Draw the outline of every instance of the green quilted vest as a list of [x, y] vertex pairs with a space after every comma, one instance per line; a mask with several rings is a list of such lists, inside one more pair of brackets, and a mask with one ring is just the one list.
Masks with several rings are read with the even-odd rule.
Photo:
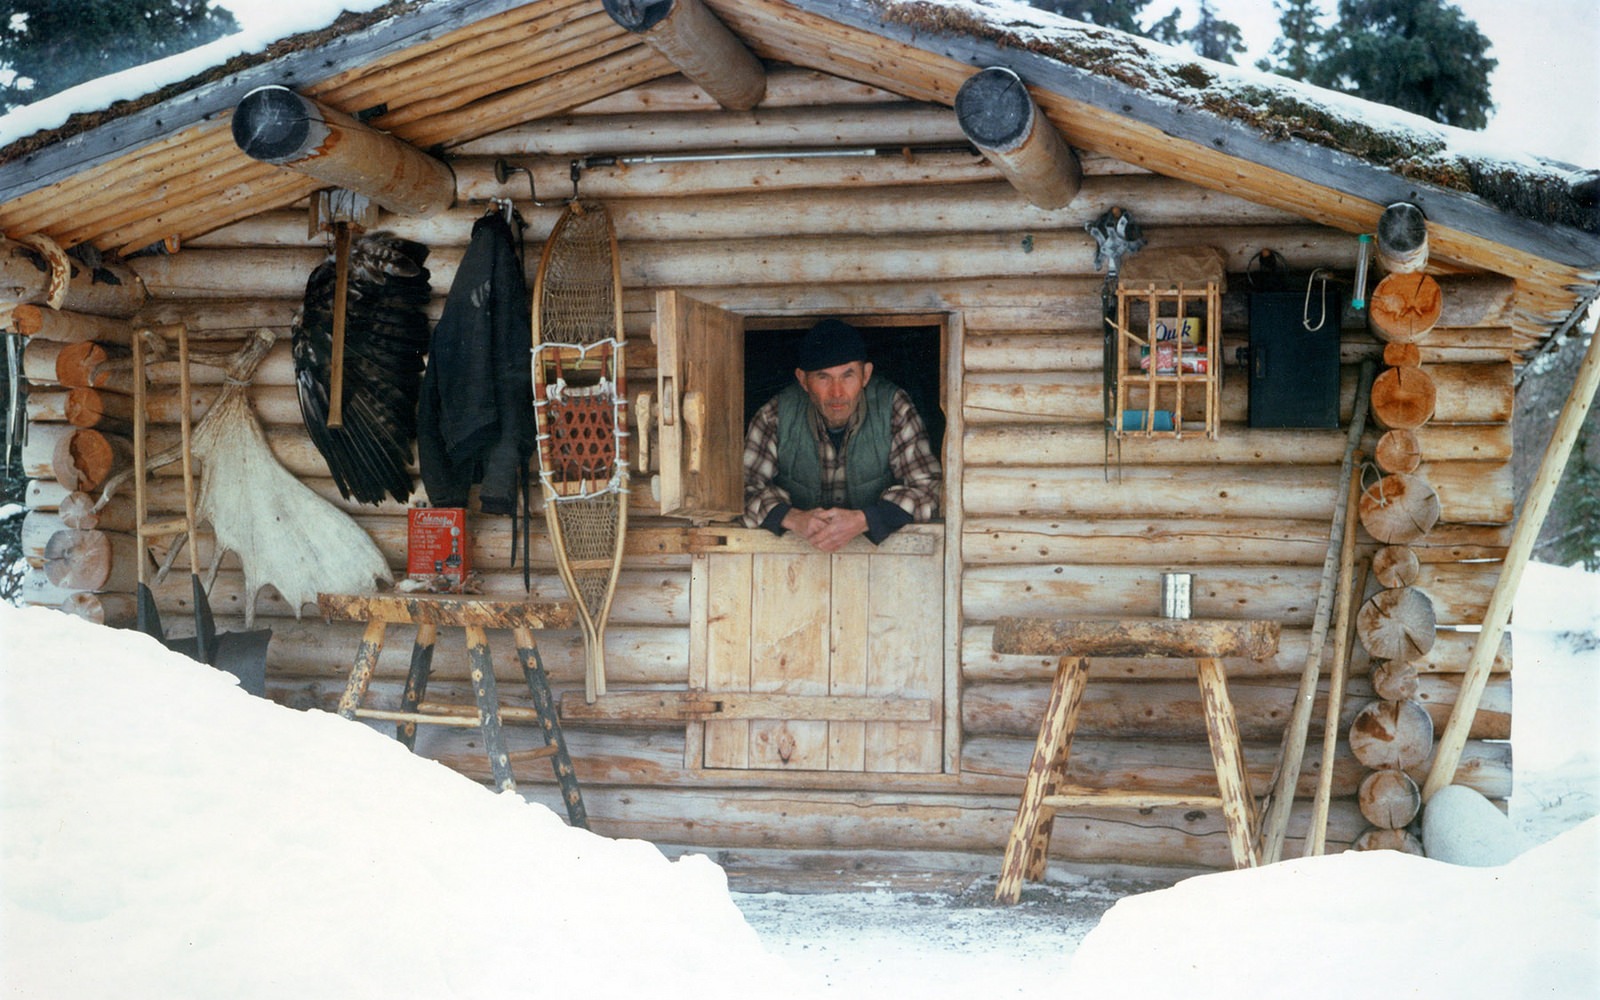
[[[889, 469], [893, 396], [897, 387], [886, 379], [875, 377], [864, 388], [861, 400], [861, 421], [852, 434], [848, 432], [843, 445], [846, 455], [846, 506], [855, 510], [870, 507], [895, 480]], [[795, 508], [812, 509], [822, 506], [820, 444], [812, 432], [813, 409], [810, 398], [798, 384], [791, 384], [778, 395], [779, 435], [777, 485], [788, 493]]]

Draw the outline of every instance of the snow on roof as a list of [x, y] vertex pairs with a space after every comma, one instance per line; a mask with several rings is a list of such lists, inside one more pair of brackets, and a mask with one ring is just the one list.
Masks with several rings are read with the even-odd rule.
[[[1445, 125], [1397, 109], [1275, 75], [1207, 60], [1194, 53], [1108, 28], [1072, 21], [1014, 0], [866, 0], [861, 5], [885, 23], [918, 31], [963, 36], [1034, 53], [1155, 98], [1238, 122], [1271, 139], [1298, 140], [1348, 154], [1407, 178], [1478, 196], [1505, 211], [1524, 218], [1600, 234], [1600, 171], [1506, 150], [1474, 132]], [[304, 0], [271, 21], [188, 52], [86, 83], [0, 117], [0, 164], [276, 56], [315, 47], [358, 28], [444, 0]]]
[[1269, 138], [1301, 140], [1346, 153], [1404, 176], [1436, 186], [1476, 194], [1503, 209], [1527, 218], [1600, 233], [1600, 172], [1502, 148], [1470, 130], [1444, 125], [1412, 113], [1272, 74], [1204, 59], [1192, 52], [1108, 28], [1072, 21], [1014, 0], [868, 0], [886, 23], [982, 39], [1003, 47], [1026, 50], [1161, 99], [1246, 124]]
[[419, 0], [300, 0], [279, 5], [272, 17], [199, 47], [88, 81], [0, 115], [0, 163], [95, 126], [102, 122], [160, 102], [208, 81], [366, 25], [420, 5]]

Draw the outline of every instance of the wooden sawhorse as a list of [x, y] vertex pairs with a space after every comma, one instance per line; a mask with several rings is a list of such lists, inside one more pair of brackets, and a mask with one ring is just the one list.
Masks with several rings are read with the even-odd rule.
[[[1002, 618], [996, 625], [992, 646], [998, 653], [1060, 656], [994, 896], [1000, 903], [1018, 903], [1024, 881], [1044, 878], [1055, 811], [1097, 805], [1221, 807], [1236, 868], [1257, 864], [1255, 803], [1249, 789], [1238, 727], [1220, 658], [1230, 656], [1263, 659], [1276, 653], [1281, 628], [1276, 622], [1172, 619], [1137, 619], [1122, 621], [1062, 621], [1032, 618]], [[1212, 757], [1220, 793], [1217, 797], [1074, 788], [1065, 785], [1068, 754], [1087, 678], [1089, 656], [1145, 656], [1195, 659]]]
[[[570, 600], [529, 602], [468, 596], [420, 594], [318, 594], [318, 605], [325, 619], [364, 622], [366, 627], [337, 712], [345, 718], [396, 721], [398, 739], [413, 750], [417, 723], [481, 728], [495, 786], [501, 790], [515, 790], [510, 757], [501, 727], [502, 720], [539, 723], [546, 745], [520, 758], [549, 757], [572, 826], [587, 828], [586, 809], [560, 726], [557, 711], [533, 634], [538, 629], [571, 627], [577, 616]], [[460, 627], [464, 630], [476, 706], [424, 701], [437, 633], [440, 626]], [[390, 624], [416, 624], [417, 631], [400, 711], [361, 708]], [[535, 708], [501, 707], [486, 632], [487, 628], [510, 629]]]

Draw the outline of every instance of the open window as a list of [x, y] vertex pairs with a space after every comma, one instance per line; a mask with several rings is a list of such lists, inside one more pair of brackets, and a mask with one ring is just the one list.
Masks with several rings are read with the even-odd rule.
[[[934, 454], [941, 455], [946, 421], [943, 409], [943, 328], [938, 320], [923, 316], [852, 316], [844, 318], [861, 331], [876, 378], [886, 378], [907, 392], [927, 428]], [[799, 341], [820, 316], [797, 320], [791, 317], [746, 320], [744, 343], [744, 418], [746, 427], [759, 407], [793, 382]]]
[[[660, 514], [703, 522], [736, 520], [743, 510], [743, 443], [745, 429], [759, 407], [793, 381], [797, 345], [817, 317], [746, 317], [668, 289], [657, 294], [657, 388], [651, 403], [658, 414], [653, 436], [659, 453], [647, 463], [659, 467]], [[906, 390], [926, 426], [935, 455], [942, 455], [946, 421], [943, 408], [944, 332], [939, 318], [924, 316], [845, 317], [861, 330], [874, 366], [874, 377], [886, 378]]]
[[[697, 522], [691, 580], [689, 683], [694, 702], [686, 711], [686, 765], [696, 769], [777, 770], [930, 773], [942, 770], [946, 756], [945, 529], [943, 524], [906, 526], [877, 547], [860, 538], [835, 554], [817, 553], [799, 539], [732, 524], [743, 510], [743, 432], [755, 408], [794, 378], [794, 346], [813, 318], [746, 318], [670, 291], [657, 296], [657, 398], [661, 512]], [[943, 324], [936, 318], [848, 318], [864, 331], [876, 372], [910, 392], [939, 450], [946, 425], [942, 405]]]

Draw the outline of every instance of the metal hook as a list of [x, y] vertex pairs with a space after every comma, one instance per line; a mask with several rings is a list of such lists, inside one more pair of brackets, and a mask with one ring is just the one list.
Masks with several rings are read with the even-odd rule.
[[[533, 172], [524, 166], [519, 166], [503, 158], [494, 161], [494, 179], [504, 185], [514, 173], [528, 173], [528, 200], [541, 208], [551, 205], [562, 205], [563, 202], [540, 202], [538, 190], [534, 190], [533, 181]], [[578, 175], [585, 163], [580, 160], [574, 160], [571, 164], [571, 176], [573, 176], [573, 196], [565, 202], [576, 202], [578, 198]]]
[[[1307, 279], [1307, 285], [1303, 303], [1302, 327], [1309, 332], [1315, 332], [1321, 329], [1327, 318], [1327, 310], [1326, 287], [1329, 279], [1325, 268], [1316, 268]], [[1309, 308], [1314, 284], [1320, 278], [1323, 284], [1323, 294], [1320, 299], [1321, 309], [1316, 325], [1312, 327], [1309, 315]]]
[[[527, 176], [530, 190], [530, 202], [537, 207], [545, 207], [559, 203], [542, 201], [538, 199], [533, 175], [530, 169], [526, 167], [513, 164], [503, 158], [495, 160], [494, 175], [498, 183], [505, 185], [514, 173], [521, 172]], [[574, 177], [574, 199], [576, 196], [576, 181]]]

